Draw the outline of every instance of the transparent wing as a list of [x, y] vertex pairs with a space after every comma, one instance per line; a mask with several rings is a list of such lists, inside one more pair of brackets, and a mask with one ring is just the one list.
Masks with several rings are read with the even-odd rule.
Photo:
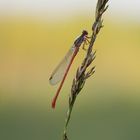
[[73, 54], [75, 50], [75, 47], [72, 47], [67, 53], [65, 56], [59, 64], [55, 69], [52, 74], [49, 80], [49, 81], [51, 85], [55, 85], [60, 81], [61, 81], [69, 64], [71, 60]]

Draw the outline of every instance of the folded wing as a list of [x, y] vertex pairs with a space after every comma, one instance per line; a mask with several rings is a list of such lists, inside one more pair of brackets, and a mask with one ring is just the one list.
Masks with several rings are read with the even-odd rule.
[[62, 80], [66, 70], [70, 62], [72, 57], [75, 50], [75, 47], [72, 47], [67, 53], [60, 63], [59, 64], [55, 69], [51, 75], [50, 79], [49, 80], [49, 81], [51, 85], [55, 85]]

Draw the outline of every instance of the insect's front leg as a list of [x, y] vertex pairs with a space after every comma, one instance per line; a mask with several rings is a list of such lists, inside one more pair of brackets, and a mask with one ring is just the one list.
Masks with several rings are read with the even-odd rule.
[[86, 39], [91, 39], [93, 37], [89, 36], [86, 36]]
[[83, 50], [87, 51], [87, 48], [86, 50], [85, 46], [90, 44], [89, 38], [92, 38], [90, 37], [86, 37], [85, 36], [84, 41], [82, 48]]

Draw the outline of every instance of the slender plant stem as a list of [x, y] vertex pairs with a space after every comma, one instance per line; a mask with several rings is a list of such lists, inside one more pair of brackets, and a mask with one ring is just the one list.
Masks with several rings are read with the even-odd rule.
[[97, 2], [95, 16], [95, 20], [92, 26], [92, 32], [90, 42], [88, 46], [88, 49], [84, 59], [83, 60], [81, 66], [78, 67], [75, 78], [73, 80], [71, 91], [71, 93], [69, 97], [69, 107], [67, 113], [65, 125], [64, 130], [63, 136], [63, 140], [68, 140], [67, 133], [67, 129], [71, 116], [72, 111], [76, 100], [77, 96], [80, 92], [84, 86], [87, 79], [93, 75], [95, 71], [95, 66], [91, 68], [87, 72], [87, 68], [91, 65], [94, 60], [96, 56], [95, 57], [96, 52], [93, 48], [95, 42], [98, 34], [103, 26], [103, 22], [102, 17], [103, 13], [107, 10], [108, 7], [107, 2], [110, 0], [98, 0]]

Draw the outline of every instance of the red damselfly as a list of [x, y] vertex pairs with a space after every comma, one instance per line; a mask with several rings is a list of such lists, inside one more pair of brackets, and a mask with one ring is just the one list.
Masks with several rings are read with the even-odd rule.
[[55, 85], [59, 82], [61, 81], [60, 85], [53, 99], [52, 104], [52, 108], [55, 108], [56, 101], [62, 87], [67, 75], [73, 61], [78, 52], [80, 47], [82, 44], [83, 42], [83, 49], [84, 47], [84, 46], [87, 42], [89, 37], [87, 36], [88, 34], [88, 32], [84, 30], [80, 36], [75, 40], [72, 46], [63, 59], [55, 69], [51, 75], [49, 81], [51, 85]]

